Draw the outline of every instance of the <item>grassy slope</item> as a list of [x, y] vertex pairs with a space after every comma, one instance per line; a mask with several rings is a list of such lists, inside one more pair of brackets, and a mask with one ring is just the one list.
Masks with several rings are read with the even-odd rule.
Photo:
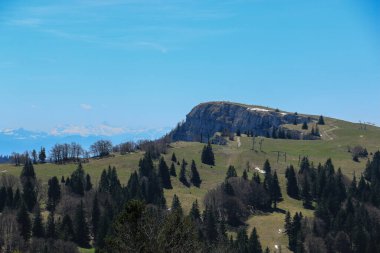
[[[193, 158], [198, 167], [203, 182], [200, 188], [186, 188], [176, 179], [171, 180], [175, 189], [165, 191], [169, 207], [174, 194], [178, 195], [185, 210], [189, 210], [193, 201], [197, 199], [201, 203], [208, 190], [213, 188], [224, 179], [227, 166], [231, 164], [236, 166], [240, 176], [249, 161], [251, 168], [257, 166], [261, 167], [265, 159], [269, 159], [272, 165], [279, 175], [284, 201], [279, 204], [279, 208], [285, 211], [288, 210], [292, 212], [302, 211], [305, 216], [312, 216], [312, 211], [303, 209], [301, 202], [289, 198], [286, 194], [284, 172], [288, 164], [298, 165], [299, 156], [307, 155], [314, 163], [323, 162], [330, 156], [337, 167], [341, 167], [344, 174], [351, 178], [354, 171], [359, 176], [365, 165], [365, 160], [358, 163], [353, 162], [350, 155], [347, 151], [347, 146], [361, 145], [367, 148], [370, 153], [380, 149], [380, 128], [369, 126], [366, 131], [359, 129], [359, 125], [333, 119], [326, 119], [327, 126], [320, 126], [320, 131], [323, 139], [319, 141], [305, 141], [270, 139], [264, 138], [262, 152], [258, 151], [258, 143], [254, 152], [252, 149], [252, 138], [241, 136], [241, 145], [239, 149], [236, 141], [229, 142], [227, 146], [214, 146], [217, 166], [211, 167], [200, 163], [200, 154], [203, 144], [187, 142], [174, 142], [165, 158], [169, 161], [173, 150], [179, 160], [183, 158], [190, 163]], [[275, 244], [282, 245], [282, 252], [286, 252], [287, 241], [285, 236], [277, 231], [283, 227], [284, 214], [280, 212], [251, 217], [247, 222], [251, 230], [253, 226], [257, 227], [263, 245], [268, 246], [273, 250]], [[137, 168], [138, 161], [142, 155], [140, 152], [123, 156], [117, 155], [115, 157], [98, 160], [92, 160], [84, 165], [84, 169], [91, 174], [94, 184], [98, 180], [102, 170], [110, 166], [116, 166], [122, 184], [126, 184], [130, 174]], [[37, 176], [45, 182], [52, 176], [69, 176], [74, 169], [76, 165], [59, 165], [46, 164], [35, 166]], [[18, 176], [21, 169], [10, 165], [0, 165], [0, 172], [12, 174]], [[287, 153], [287, 162], [282, 156], [277, 164], [277, 153], [272, 151], [282, 151]], [[291, 125], [287, 127], [301, 129], [300, 124], [296, 126]], [[178, 174], [180, 166], [176, 166]], [[252, 168], [248, 175], [252, 176]]]

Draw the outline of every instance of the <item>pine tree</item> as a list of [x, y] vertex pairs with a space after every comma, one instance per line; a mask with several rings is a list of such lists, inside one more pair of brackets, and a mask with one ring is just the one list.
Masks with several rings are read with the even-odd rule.
[[225, 181], [222, 186], [223, 188], [224, 193], [228, 195], [233, 196], [234, 194], [234, 190], [232, 186], [226, 178]]
[[27, 241], [28, 241], [31, 235], [31, 222], [27, 209], [26, 205], [23, 202], [17, 214], [17, 220], [19, 227], [20, 234], [26, 242]]
[[85, 191], [89, 191], [91, 190], [93, 186], [91, 182], [91, 178], [89, 174], [86, 175], [85, 186]]
[[32, 152], [33, 164], [37, 164], [37, 153], [35, 149], [33, 149]]
[[240, 228], [237, 233], [237, 237], [235, 243], [235, 247], [237, 251], [237, 252], [241, 252], [244, 253], [248, 252], [248, 238], [247, 233], [245, 228]]
[[245, 180], [248, 180], [248, 174], [246, 168], [243, 172], [242, 178]]
[[45, 163], [46, 157], [46, 153], [45, 148], [41, 147], [41, 149], [39, 153], [39, 159], [40, 163]]
[[170, 175], [174, 177], [177, 177], [176, 170], [174, 163], [172, 162], [171, 166], [170, 167]]
[[203, 214], [203, 223], [205, 235], [205, 239], [209, 242], [215, 242], [217, 238], [218, 233], [217, 228], [216, 219], [214, 213], [211, 209], [210, 207], [206, 206], [206, 208]]
[[274, 208], [277, 208], [277, 204], [282, 198], [281, 190], [280, 188], [278, 179], [276, 171], [275, 170], [273, 177], [271, 188], [271, 193], [272, 199], [274, 206]]
[[310, 188], [309, 184], [308, 179], [306, 176], [303, 181], [302, 189], [301, 194], [301, 196], [303, 200], [303, 206], [306, 208], [312, 208], [312, 198], [310, 194]]
[[271, 174], [271, 166], [268, 159], [267, 158], [263, 166], [263, 170], [264, 170], [266, 174]]
[[48, 216], [48, 218], [46, 226], [46, 236], [47, 238], [51, 238], [55, 239], [57, 237], [56, 232], [56, 227], [54, 217], [54, 213], [52, 212], [50, 212]]
[[148, 177], [153, 173], [154, 169], [153, 161], [151, 156], [149, 152], [146, 152], [144, 156], [139, 162], [139, 177]]
[[201, 181], [199, 173], [198, 171], [194, 160], [192, 160], [191, 169], [191, 175], [190, 182], [195, 186], [199, 188], [201, 184], [202, 180]]
[[30, 213], [32, 211], [37, 201], [37, 195], [35, 187], [36, 178], [33, 165], [29, 158], [25, 164], [21, 173], [20, 178], [23, 188], [23, 192], [22, 196], [24, 203], [25, 201], [26, 206]]
[[262, 253], [262, 248], [261, 244], [259, 240], [259, 236], [258, 236], [256, 228], [254, 227], [249, 238], [248, 243], [248, 252], [253, 253]]
[[319, 117], [318, 124], [321, 125], [325, 125], [324, 117], [322, 115]]
[[171, 159], [172, 162], [176, 163], [177, 161], [177, 159], [175, 153], [173, 152]]
[[3, 212], [4, 209], [6, 204], [7, 198], [6, 186], [5, 188], [4, 186], [0, 188], [0, 213]]
[[308, 125], [306, 121], [304, 121], [302, 127], [303, 130], [307, 130], [308, 129]]
[[22, 203], [21, 193], [20, 192], [19, 188], [17, 188], [13, 199], [13, 208], [16, 209], [20, 208]]
[[177, 212], [182, 215], [183, 213], [183, 212], [180, 201], [177, 195], [175, 194], [174, 194], [172, 202], [171, 211], [173, 212]]
[[284, 229], [285, 227], [285, 232], [288, 236], [291, 231], [292, 221], [291, 215], [289, 211], [287, 211], [285, 219], [285, 224]]
[[6, 205], [8, 208], [12, 209], [14, 205], [14, 198], [13, 191], [12, 187], [8, 187], [7, 190]]
[[298, 198], [299, 194], [298, 184], [294, 167], [291, 164], [286, 170], [287, 187], [286, 187], [288, 195], [293, 198]]
[[198, 206], [198, 201], [196, 200], [197, 201], [193, 202], [191, 210], [190, 209], [190, 214], [189, 214], [191, 219], [193, 220], [191, 221], [199, 221], [201, 217], [200, 215], [199, 204]]
[[97, 237], [98, 229], [99, 227], [100, 211], [97, 194], [95, 194], [95, 195], [92, 206], [92, 212], [91, 219], [93, 235], [96, 240]]
[[215, 165], [215, 159], [211, 144], [209, 141], [208, 144], [204, 146], [203, 150], [202, 151], [201, 159], [202, 163], [213, 166]]
[[65, 241], [73, 241], [75, 238], [74, 232], [73, 225], [71, 217], [67, 214], [65, 214], [59, 228], [60, 235], [60, 239], [64, 240]]
[[65, 179], [63, 175], [61, 178], [61, 183], [64, 184], [65, 183]]
[[237, 173], [235, 167], [231, 165], [228, 167], [228, 169], [226, 173], [226, 178], [224, 179], [228, 179], [232, 177], [237, 177]]
[[169, 169], [163, 157], [162, 156], [159, 162], [158, 173], [158, 175], [161, 181], [162, 187], [166, 189], [171, 189], [173, 188], [171, 182], [170, 176]]
[[106, 170], [104, 169], [102, 172], [100, 179], [99, 185], [98, 190], [99, 188], [99, 192], [105, 192], [105, 193], [109, 192], [110, 184], [108, 179]]
[[43, 222], [39, 206], [37, 204], [37, 208], [36, 206], [34, 216], [33, 222], [32, 231], [32, 236], [38, 238], [43, 238], [45, 234]]
[[190, 185], [187, 179], [186, 174], [186, 163], [184, 159], [181, 165], [181, 168], [179, 176], [180, 183], [181, 181], [183, 185], [184, 184], [187, 187], [191, 186]]
[[49, 179], [48, 184], [48, 196], [47, 209], [50, 211], [54, 211], [56, 206], [58, 203], [61, 197], [61, 191], [59, 183], [58, 178], [54, 176], [53, 178]]
[[72, 192], [81, 196], [85, 195], [84, 194], [85, 186], [85, 173], [83, 169], [83, 167], [81, 163], [80, 162], [76, 170], [72, 173], [70, 181], [70, 188]]
[[89, 237], [89, 230], [83, 205], [83, 201], [81, 201], [81, 203], [77, 206], [74, 223], [74, 229], [75, 241], [80, 247], [87, 248], [89, 247], [90, 238]]

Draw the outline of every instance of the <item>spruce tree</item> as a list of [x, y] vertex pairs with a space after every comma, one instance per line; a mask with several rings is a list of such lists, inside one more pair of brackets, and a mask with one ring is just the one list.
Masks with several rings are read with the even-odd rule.
[[180, 201], [177, 195], [175, 194], [174, 194], [172, 202], [171, 211], [173, 212], [177, 212], [182, 215], [183, 213], [183, 212]]
[[259, 240], [259, 236], [258, 236], [256, 228], [254, 227], [250, 235], [248, 242], [248, 252], [253, 253], [262, 253], [262, 248], [261, 244]]
[[22, 203], [21, 193], [20, 192], [19, 188], [17, 188], [13, 199], [13, 208], [16, 209], [20, 208]]
[[170, 168], [170, 175], [174, 177], [177, 177], [176, 170], [174, 163], [172, 161]]
[[46, 157], [46, 153], [45, 148], [41, 147], [41, 149], [39, 153], [39, 159], [40, 163], [45, 163]]
[[287, 185], [286, 184], [287, 193], [288, 195], [293, 198], [298, 198], [299, 196], [299, 192], [297, 180], [295, 170], [293, 166], [291, 165], [286, 169], [286, 173]]
[[302, 127], [303, 130], [307, 130], [308, 129], [308, 125], [306, 121], [304, 121]]
[[199, 221], [201, 217], [200, 214], [199, 205], [197, 199], [194, 203], [193, 201], [192, 207], [190, 211], [190, 215], [189, 213], [191, 219], [193, 220], [191, 221]]
[[151, 156], [149, 152], [147, 152], [143, 155], [145, 156], [139, 161], [139, 177], [148, 177], [153, 173], [154, 169], [153, 161]]
[[31, 235], [31, 229], [32, 227], [30, 218], [25, 203], [22, 203], [20, 208], [17, 214], [17, 223], [18, 221], [20, 235], [22, 236], [25, 241], [28, 241]]
[[82, 200], [78, 206], [77, 206], [75, 215], [74, 224], [74, 231], [75, 241], [80, 247], [87, 248], [89, 247], [90, 238], [89, 237], [89, 229], [88, 224], [86, 220], [86, 216], [85, 211], [83, 206], [83, 202]]
[[277, 204], [282, 198], [281, 190], [280, 188], [278, 179], [276, 171], [275, 170], [273, 177], [271, 188], [271, 192], [272, 200], [274, 204], [274, 208], [277, 208]]
[[180, 182], [186, 186], [187, 187], [189, 187], [190, 184], [189, 183], [186, 176], [186, 163], [184, 159], [181, 165], [181, 169], [180, 171], [179, 178]]
[[95, 195], [92, 206], [91, 220], [92, 226], [93, 235], [96, 240], [97, 237], [98, 230], [99, 226], [100, 212], [100, 208], [99, 206], [97, 194], [95, 194]]
[[67, 214], [65, 214], [60, 225], [59, 229], [60, 239], [64, 240], [65, 241], [74, 241], [75, 238], [73, 224], [71, 217]]
[[264, 161], [263, 170], [264, 170], [266, 174], [271, 174], [271, 166], [268, 159], [266, 159], [265, 163]]
[[211, 243], [216, 241], [218, 234], [217, 227], [217, 223], [214, 212], [212, 211], [210, 207], [206, 206], [206, 209], [204, 210], [203, 217], [203, 223], [205, 235], [205, 239], [209, 242], [211, 242]]
[[36, 180], [36, 176], [35, 174], [33, 165], [30, 159], [27, 159], [20, 176], [20, 179], [23, 187], [23, 191], [22, 198], [25, 203], [28, 210], [30, 212], [32, 211], [37, 201], [37, 195], [35, 187]]
[[59, 183], [58, 178], [54, 176], [53, 178], [49, 179], [48, 184], [48, 194], [47, 209], [50, 211], [54, 211], [56, 206], [58, 203], [61, 197], [61, 191]]
[[7, 194], [6, 187], [5, 188], [4, 186], [0, 188], [0, 213], [3, 212], [4, 209], [6, 205], [7, 198]]
[[203, 150], [202, 151], [201, 159], [202, 163], [213, 166], [215, 165], [215, 159], [211, 144], [209, 141], [208, 144], [204, 146]]
[[43, 222], [40, 209], [38, 205], [37, 206], [35, 209], [34, 217], [33, 221], [32, 232], [32, 236], [38, 238], [43, 238], [45, 234]]
[[171, 159], [172, 162], [176, 163], [177, 161], [177, 159], [175, 153], [173, 152]]
[[318, 120], [318, 124], [321, 125], [325, 125], [324, 117], [321, 115]]
[[231, 165], [228, 167], [228, 169], [226, 173], [226, 178], [224, 179], [228, 179], [232, 177], [237, 177], [237, 173], [235, 167]]
[[171, 182], [170, 176], [169, 169], [163, 157], [162, 156], [159, 162], [158, 173], [158, 175], [159, 177], [163, 188], [167, 189], [171, 189], [173, 188]]
[[284, 227], [285, 229], [285, 233], [288, 235], [290, 233], [292, 224], [292, 220], [291, 215], [289, 211], [287, 211], [285, 218], [285, 223]]
[[49, 213], [46, 225], [46, 236], [47, 238], [51, 238], [55, 239], [57, 236], [56, 231], [56, 227], [54, 218], [54, 214], [53, 212], [49, 212]]
[[70, 188], [72, 192], [81, 196], [85, 195], [84, 194], [85, 186], [85, 173], [83, 169], [83, 167], [81, 163], [80, 162], [76, 170], [72, 173], [70, 181]]
[[312, 197], [310, 193], [310, 188], [309, 184], [308, 179], [307, 177], [304, 177], [302, 188], [301, 195], [303, 202], [303, 203], [304, 208], [312, 208]]
[[85, 191], [89, 191], [91, 190], [93, 186], [91, 182], [91, 178], [89, 174], [86, 175], [85, 186]]
[[14, 196], [12, 187], [7, 187], [7, 192], [6, 190], [7, 194], [6, 201], [6, 206], [11, 209], [13, 208], [14, 204]]
[[192, 160], [191, 169], [191, 175], [190, 182], [195, 186], [199, 188], [201, 184], [202, 180], [201, 181], [199, 173], [198, 171], [194, 160]]
[[246, 168], [243, 172], [242, 178], [245, 180], [248, 180], [248, 174]]

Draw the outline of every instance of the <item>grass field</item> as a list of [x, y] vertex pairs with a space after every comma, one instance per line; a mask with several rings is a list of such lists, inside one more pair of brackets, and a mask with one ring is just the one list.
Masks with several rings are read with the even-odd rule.
[[[367, 148], [368, 152], [374, 152], [380, 149], [380, 128], [372, 126], [367, 126], [367, 130], [358, 129], [360, 125], [333, 119], [325, 118], [326, 126], [319, 126], [323, 140], [312, 141], [286, 140], [262, 138], [256, 138], [256, 150], [252, 150], [252, 138], [243, 135], [240, 139], [242, 146], [238, 147], [237, 141], [229, 141], [227, 146], [213, 146], [216, 159], [216, 166], [211, 167], [200, 163], [201, 151], [204, 144], [192, 142], [180, 142], [172, 143], [168, 153], [164, 156], [168, 163], [174, 151], [179, 160], [185, 159], [189, 163], [194, 159], [203, 181], [200, 188], [186, 188], [176, 178], [172, 178], [173, 190], [164, 190], [168, 206], [170, 206], [173, 195], [177, 193], [185, 211], [189, 210], [193, 201], [197, 199], [203, 208], [203, 198], [206, 193], [224, 180], [228, 165], [235, 165], [240, 176], [249, 163], [249, 176], [252, 176], [254, 166], [262, 167], [265, 159], [269, 159], [273, 169], [277, 170], [281, 184], [284, 200], [277, 206], [282, 212], [269, 213], [253, 216], [247, 221], [250, 230], [256, 226], [263, 245], [274, 251], [274, 245], [279, 245], [283, 252], [287, 252], [287, 238], [278, 230], [283, 228], [283, 223], [285, 216], [284, 212], [288, 210], [292, 213], [301, 211], [306, 216], [312, 216], [312, 211], [303, 209], [301, 202], [290, 198], [286, 195], [284, 173], [287, 166], [292, 163], [297, 168], [300, 156], [307, 156], [316, 164], [325, 162], [327, 158], [332, 158], [336, 168], [341, 167], [343, 173], [351, 179], [354, 172], [359, 175], [363, 170], [367, 161], [354, 162], [347, 150], [347, 146], [361, 145]], [[131, 173], [137, 169], [139, 160], [143, 153], [134, 153], [122, 156], [118, 155], [103, 159], [91, 159], [89, 163], [84, 164], [85, 171], [91, 175], [93, 183], [97, 183], [102, 171], [110, 165], [116, 167], [122, 184], [126, 184]], [[36, 176], [46, 182], [51, 176], [69, 176], [76, 166], [72, 164], [64, 165], [44, 164], [35, 166]], [[18, 176], [22, 168], [10, 165], [0, 165], [0, 173], [7, 173]], [[284, 156], [279, 157], [276, 151], [286, 152], [286, 162]], [[289, 124], [289, 128], [301, 129], [301, 124], [295, 126]], [[262, 151], [260, 152], [258, 142], [263, 139]], [[176, 166], [178, 175], [180, 166]]]

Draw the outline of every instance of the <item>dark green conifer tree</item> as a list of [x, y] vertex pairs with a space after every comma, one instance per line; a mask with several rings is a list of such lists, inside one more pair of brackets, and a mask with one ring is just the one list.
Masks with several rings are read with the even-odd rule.
[[259, 240], [259, 236], [258, 236], [256, 228], [254, 227], [250, 235], [248, 242], [248, 252], [251, 253], [262, 253], [262, 248], [261, 244]]
[[85, 191], [89, 191], [91, 190], [93, 186], [91, 182], [91, 178], [89, 174], [86, 175], [85, 184]]
[[49, 212], [49, 213], [46, 225], [46, 237], [49, 238], [56, 239], [57, 237], [56, 231], [56, 227], [54, 218], [54, 214], [53, 212]]
[[158, 173], [158, 175], [159, 177], [163, 188], [167, 189], [171, 189], [173, 188], [171, 182], [170, 176], [169, 169], [163, 157], [162, 156], [159, 162]]
[[272, 200], [274, 205], [274, 208], [277, 208], [277, 203], [282, 200], [282, 195], [276, 171], [275, 170], [273, 177], [271, 188], [270, 188]]
[[82, 200], [78, 206], [77, 206], [75, 215], [74, 224], [74, 231], [75, 241], [77, 245], [84, 248], [88, 248], [90, 246], [89, 244], [90, 240], [89, 233], [89, 229], [88, 224], [86, 220], [86, 216]]
[[7, 193], [6, 202], [6, 206], [11, 209], [13, 208], [14, 204], [14, 196], [12, 187], [7, 187]]
[[237, 177], [237, 173], [235, 167], [232, 165], [231, 164], [228, 168], [227, 172], [226, 173], [226, 178], [224, 179], [228, 179], [232, 177]]
[[303, 205], [304, 207], [309, 209], [312, 208], [312, 197], [310, 193], [310, 188], [309, 184], [308, 180], [309, 181], [307, 177], [304, 177], [302, 188], [301, 195], [303, 201]]
[[325, 125], [324, 117], [321, 115], [318, 120], [318, 124], [321, 125]]
[[172, 162], [176, 163], [177, 161], [177, 159], [175, 153], [173, 152], [171, 159]]
[[191, 221], [199, 221], [201, 217], [200, 214], [199, 205], [197, 199], [194, 203], [193, 201], [192, 207], [190, 211], [190, 215], [189, 213], [191, 219], [193, 220]]
[[202, 151], [201, 159], [202, 163], [213, 166], [215, 165], [215, 159], [211, 144], [209, 141], [208, 144], [204, 146], [203, 150]]
[[58, 204], [61, 197], [61, 190], [59, 182], [57, 176], [56, 178], [55, 176], [48, 180], [48, 194], [47, 209], [50, 211], [54, 211], [57, 204]]
[[190, 182], [195, 186], [199, 188], [201, 184], [202, 180], [201, 179], [198, 171], [194, 160], [192, 160], [191, 169], [191, 174], [190, 172], [191, 177], [190, 178]]
[[20, 176], [20, 180], [22, 184], [23, 188], [23, 191], [22, 198], [25, 203], [28, 210], [30, 212], [32, 211], [37, 201], [37, 195], [35, 187], [36, 179], [36, 178], [33, 165], [30, 159], [27, 159]]
[[294, 167], [291, 165], [286, 169], [286, 173], [287, 185], [286, 184], [287, 193], [288, 195], [293, 198], [298, 198], [299, 196], [299, 190], [296, 175]]
[[67, 214], [65, 214], [60, 225], [59, 230], [59, 238], [65, 241], [74, 241], [75, 238], [73, 224], [71, 217]]
[[186, 186], [187, 187], [191, 186], [190, 185], [187, 179], [186, 172], [186, 163], [184, 159], [181, 165], [181, 169], [180, 171], [179, 178], [180, 182]]
[[97, 238], [97, 235], [99, 226], [100, 214], [101, 216], [100, 209], [97, 194], [95, 194], [94, 199], [92, 204], [91, 221], [92, 227], [93, 237], [96, 241]]
[[18, 221], [20, 235], [22, 236], [25, 241], [28, 241], [31, 235], [31, 229], [32, 227], [30, 218], [25, 203], [22, 203], [20, 208], [17, 214], [17, 223]]
[[70, 188], [72, 192], [81, 196], [85, 195], [84, 194], [85, 186], [85, 173], [83, 169], [83, 167], [81, 163], [80, 162], [77, 168], [71, 175], [70, 184]]
[[308, 129], [308, 125], [306, 121], [304, 121], [302, 127], [303, 130], [307, 130]]
[[175, 194], [174, 194], [172, 202], [171, 211], [174, 212], [178, 212], [181, 216], [183, 213], [183, 212], [180, 201], [177, 195]]
[[171, 166], [170, 167], [170, 175], [174, 177], [177, 177], [176, 170], [174, 163], [172, 162]]
[[248, 180], [248, 174], [246, 168], [243, 172], [242, 178], [245, 180]]
[[35, 209], [34, 217], [33, 221], [32, 232], [32, 236], [38, 238], [44, 238], [45, 234], [45, 232], [42, 218], [40, 209], [38, 205], [37, 206]]
[[7, 194], [6, 187], [5, 188], [4, 186], [0, 188], [0, 213], [3, 212], [4, 209], [6, 205], [7, 198]]

